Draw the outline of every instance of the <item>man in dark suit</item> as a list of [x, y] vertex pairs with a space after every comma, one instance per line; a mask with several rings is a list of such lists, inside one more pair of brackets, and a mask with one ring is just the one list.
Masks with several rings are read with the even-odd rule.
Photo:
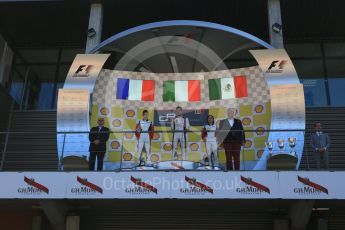
[[241, 120], [235, 118], [236, 110], [235, 108], [227, 108], [227, 119], [221, 120], [218, 129], [217, 133], [218, 141], [223, 147], [225, 151], [226, 159], [226, 170], [240, 170], [240, 154], [241, 146], [244, 145], [245, 139], [245, 135], [243, 131], [243, 126]]
[[322, 126], [320, 122], [316, 122], [315, 125], [315, 131], [316, 132], [311, 135], [311, 145], [314, 151], [314, 156], [316, 161], [316, 165], [317, 169], [320, 169], [320, 164], [322, 160], [325, 166], [325, 169], [328, 169], [328, 151], [330, 144], [330, 139], [327, 133], [322, 132]]
[[90, 146], [89, 149], [90, 153], [89, 160], [89, 170], [94, 171], [96, 156], [97, 158], [97, 169], [98, 171], [102, 171], [103, 167], [103, 160], [105, 155], [106, 149], [106, 142], [108, 141], [109, 137], [109, 129], [106, 127], [104, 127], [104, 118], [99, 118], [98, 121], [98, 126], [91, 128], [89, 135]]

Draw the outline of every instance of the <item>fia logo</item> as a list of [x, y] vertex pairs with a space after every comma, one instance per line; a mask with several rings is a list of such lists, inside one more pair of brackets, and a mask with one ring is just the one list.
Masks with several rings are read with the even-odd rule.
[[73, 76], [74, 77], [88, 77], [93, 66], [91, 65], [80, 65], [77, 69]]
[[287, 60], [283, 60], [279, 61], [280, 60], [275, 60], [273, 61], [272, 61], [266, 72], [267, 73], [282, 73], [284, 68], [288, 61]]

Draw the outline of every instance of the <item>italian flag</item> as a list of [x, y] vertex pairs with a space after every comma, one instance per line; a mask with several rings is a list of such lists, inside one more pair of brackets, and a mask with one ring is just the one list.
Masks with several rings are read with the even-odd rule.
[[200, 101], [200, 80], [188, 80], [183, 81], [164, 81], [163, 84], [163, 101], [166, 102], [170, 101], [175, 102], [191, 102]]
[[244, 76], [237, 76], [233, 77], [229, 77], [216, 79], [210, 79], [208, 80], [209, 90], [209, 94], [210, 100], [214, 100], [227, 99], [237, 98], [248, 97], [247, 88], [247, 84], [246, 77]]
[[118, 78], [117, 83], [117, 90], [116, 97], [117, 99], [128, 100], [149, 101], [154, 101], [155, 81], [153, 80], [135, 80], [122, 78]]

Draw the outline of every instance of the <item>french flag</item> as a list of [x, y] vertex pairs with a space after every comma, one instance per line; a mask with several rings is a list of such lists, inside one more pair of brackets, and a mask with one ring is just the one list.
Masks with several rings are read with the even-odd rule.
[[153, 80], [135, 80], [123, 78], [118, 78], [117, 83], [117, 92], [116, 97], [117, 99], [128, 100], [149, 101], [154, 101], [155, 81]]

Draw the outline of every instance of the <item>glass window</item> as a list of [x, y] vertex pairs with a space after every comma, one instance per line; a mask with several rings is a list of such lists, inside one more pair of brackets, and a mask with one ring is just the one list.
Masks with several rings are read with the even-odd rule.
[[23, 49], [18, 52], [23, 56], [24, 60], [28, 63], [56, 63], [58, 60], [58, 54], [59, 50], [57, 49]]
[[345, 43], [326, 43], [324, 44], [325, 56], [328, 57], [345, 57]]
[[320, 44], [316, 43], [312, 43], [308, 44], [288, 44], [284, 45], [284, 46], [287, 51], [287, 52], [291, 58], [321, 58], [322, 56], [321, 48]]
[[317, 78], [324, 77], [324, 72], [322, 60], [321, 59], [319, 60], [292, 60], [298, 75], [301, 78]]
[[329, 82], [328, 80], [329, 86], [329, 90], [330, 96], [331, 106], [345, 106], [345, 78], [329, 78]]
[[11, 83], [9, 88], [9, 92], [12, 97], [19, 106], [20, 104], [23, 96], [25, 80], [25, 76], [27, 71], [27, 68], [24, 66], [17, 66], [14, 70], [11, 80]]
[[306, 106], [311, 107], [326, 106], [327, 104], [326, 94], [325, 87], [325, 83], [324, 79], [313, 79], [307, 78], [309, 79], [301, 79], [301, 83], [302, 83], [304, 87], [305, 103]]
[[39, 81], [44, 82], [54, 82], [56, 74], [56, 65], [32, 65], [31, 68], [32, 71], [38, 79]]
[[30, 69], [29, 73], [28, 74], [27, 82], [25, 88], [25, 93], [23, 99], [22, 106], [21, 108], [26, 110], [37, 109], [38, 107], [38, 98], [40, 90], [40, 82], [38, 79], [36, 74]]
[[15, 101], [18, 105], [20, 104], [23, 92], [24, 82], [21, 78], [19, 78], [17, 73], [15, 73], [12, 78], [12, 81], [9, 90], [9, 92], [11, 96]]
[[[43, 110], [56, 108], [56, 105], [57, 91], [54, 89], [62, 87], [71, 64], [78, 53], [85, 53], [85, 48], [56, 48], [46, 49], [42, 48], [36, 49], [26, 48], [22, 48], [16, 51], [21, 55], [17, 56], [14, 67], [15, 69], [13, 79], [11, 79], [12, 83], [9, 87], [9, 92], [18, 104], [22, 103], [21, 109], [38, 109]], [[26, 74], [27, 76], [26, 86], [24, 86], [24, 81]], [[60, 61], [59, 59], [59, 53], [61, 51]], [[31, 69], [30, 70], [27, 75], [27, 69]], [[56, 81], [57, 83], [55, 88]]]
[[54, 91], [54, 83], [50, 82], [42, 82], [40, 85], [40, 89], [38, 99], [38, 104], [37, 109], [42, 110], [47, 110], [51, 109], [52, 99]]
[[248, 61], [245, 60], [241, 61], [227, 61], [226, 64], [229, 69], [243, 68], [247, 67], [256, 66], [257, 64], [258, 63], [254, 60], [250, 60]]
[[31, 107], [31, 109], [35, 109], [44, 110], [51, 109], [52, 105], [52, 99], [54, 91], [54, 84], [56, 73], [56, 65], [50, 65], [44, 64], [46, 65], [32, 65], [31, 67], [36, 80], [35, 83], [36, 84], [39, 91], [38, 91], [36, 96], [37, 100], [37, 103], [35, 107]]
[[61, 55], [61, 62], [70, 62], [72, 63], [75, 58], [77, 54], [81, 54], [85, 53], [85, 49], [63, 49]]
[[0, 34], [0, 55], [2, 55], [5, 49], [6, 42]]
[[58, 93], [59, 89], [63, 88], [64, 84], [64, 82], [58, 82], [56, 86], [56, 95], [54, 105], [55, 110], [57, 107]]
[[59, 74], [57, 80], [59, 82], [64, 82], [67, 76], [70, 66], [71, 65], [60, 65], [59, 68]]
[[331, 106], [344, 106], [345, 104], [345, 59], [327, 59], [326, 62], [328, 77], [328, 81], [330, 98]]
[[345, 57], [344, 59], [340, 59], [326, 60], [327, 74], [329, 78], [336, 77], [345, 77]]

